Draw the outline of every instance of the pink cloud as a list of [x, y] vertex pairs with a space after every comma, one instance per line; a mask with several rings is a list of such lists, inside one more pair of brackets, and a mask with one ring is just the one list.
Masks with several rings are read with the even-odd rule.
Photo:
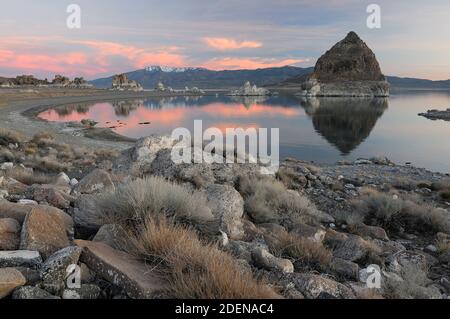
[[256, 41], [244, 41], [240, 42], [236, 40], [229, 38], [204, 38], [205, 43], [209, 46], [215, 49], [223, 51], [228, 50], [234, 50], [246, 48], [258, 48], [262, 47], [263, 43]]
[[204, 63], [202, 67], [208, 68], [214, 70], [222, 70], [229, 69], [227, 70], [240, 69], [256, 69], [261, 68], [280, 67], [304, 62], [307, 60], [301, 59], [287, 59], [279, 60], [271, 59], [249, 58], [237, 58], [228, 57], [224, 58], [218, 58], [210, 60]]

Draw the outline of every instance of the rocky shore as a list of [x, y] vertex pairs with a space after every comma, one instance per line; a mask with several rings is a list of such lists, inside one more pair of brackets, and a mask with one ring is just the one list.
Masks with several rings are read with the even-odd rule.
[[419, 113], [419, 116], [422, 116], [432, 120], [441, 120], [450, 121], [450, 108], [448, 108], [448, 109], [444, 111], [436, 110], [429, 110], [425, 113]]
[[[63, 144], [44, 132], [27, 139], [12, 131], [2, 130], [0, 138], [0, 298], [28, 299], [229, 298], [280, 298], [303, 299], [330, 298], [416, 298], [447, 299], [450, 293], [450, 181], [447, 175], [408, 166], [398, 166], [383, 157], [333, 165], [318, 165], [295, 159], [285, 160], [276, 176], [260, 175], [260, 167], [252, 164], [174, 164], [169, 157], [175, 141], [167, 137], [150, 137], [142, 139], [128, 149], [118, 152]], [[380, 284], [379, 288], [369, 288], [367, 283], [374, 265], [379, 267]]]

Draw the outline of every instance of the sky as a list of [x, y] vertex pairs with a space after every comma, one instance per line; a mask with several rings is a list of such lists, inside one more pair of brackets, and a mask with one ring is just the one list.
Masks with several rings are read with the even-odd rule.
[[[32, 74], [41, 78], [53, 78], [56, 73], [73, 77], [78, 76], [93, 79], [156, 65], [176, 67], [203, 67], [216, 70], [235, 69], [251, 69], [289, 65], [304, 67], [313, 66], [321, 55], [350, 31], [355, 31], [373, 49], [385, 74], [441, 80], [450, 78], [450, 1], [446, 0], [373, 0], [168, 0], [161, 1], [151, 0], [39, 0], [0, 0], [0, 76], [15, 76], [19, 74]], [[377, 3], [381, 9], [381, 29], [368, 29], [366, 22], [368, 16], [367, 5]], [[72, 3], [81, 7], [81, 29], [68, 29], [66, 22], [68, 17], [67, 8]]]

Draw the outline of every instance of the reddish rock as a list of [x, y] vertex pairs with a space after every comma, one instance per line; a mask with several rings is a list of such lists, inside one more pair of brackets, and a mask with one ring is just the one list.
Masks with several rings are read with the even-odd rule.
[[24, 276], [17, 270], [13, 268], [0, 268], [0, 299], [1, 299], [9, 295], [17, 288], [22, 286], [26, 284], [26, 280]]
[[20, 246], [22, 250], [32, 250], [39, 251], [45, 259], [57, 251], [70, 245], [70, 242], [67, 235], [65, 220], [63, 215], [50, 213], [37, 207], [32, 209], [25, 219], [22, 229], [21, 236], [21, 244]]
[[0, 250], [14, 250], [18, 249], [20, 242], [20, 232], [21, 228], [19, 223], [17, 220], [9, 218], [0, 219]]

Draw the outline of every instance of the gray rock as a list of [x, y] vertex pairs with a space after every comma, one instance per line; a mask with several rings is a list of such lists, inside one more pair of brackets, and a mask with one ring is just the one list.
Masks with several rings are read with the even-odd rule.
[[81, 247], [72, 246], [60, 250], [55, 253], [48, 258], [44, 263], [41, 268], [41, 278], [42, 278], [44, 287], [48, 290], [58, 295], [65, 285], [65, 279], [67, 278], [68, 274], [67, 270], [70, 265], [77, 265], [80, 256], [82, 251]]
[[366, 243], [361, 237], [354, 235], [350, 235], [347, 239], [338, 243], [334, 248], [333, 255], [336, 257], [350, 261], [354, 262], [363, 259], [370, 252], [369, 248]]
[[37, 268], [42, 262], [41, 254], [37, 251], [33, 251], [21, 250], [19, 251], [0, 251], [0, 268], [11, 267], [20, 267]]
[[206, 188], [205, 192], [210, 206], [211, 206], [212, 212], [215, 217], [219, 222], [219, 229], [224, 232], [232, 239], [241, 239], [244, 235], [243, 225], [241, 219], [244, 213], [244, 201], [241, 195], [233, 187], [226, 185], [219, 185], [215, 184]]
[[86, 232], [90, 234], [94, 233], [95, 234], [99, 229], [102, 226], [103, 222], [99, 217], [97, 213], [96, 196], [91, 194], [82, 194], [76, 199], [73, 214], [73, 218], [75, 225], [78, 229], [83, 229], [83, 232]]
[[37, 287], [29, 286], [24, 286], [17, 289], [13, 292], [12, 299], [38, 300], [53, 299], [61, 299], [61, 298], [53, 295], [44, 290]]
[[98, 299], [100, 295], [101, 291], [101, 289], [96, 285], [88, 284], [84, 284], [78, 289], [65, 289], [62, 296], [62, 299], [74, 299], [91, 300]]
[[294, 273], [294, 266], [291, 261], [286, 259], [278, 258], [269, 253], [266, 249], [261, 248], [257, 248], [252, 251], [252, 259], [256, 266], [269, 270], [275, 271], [279, 271], [285, 273]]
[[99, 169], [95, 169], [90, 173], [83, 178], [76, 186], [75, 191], [82, 194], [92, 194], [101, 191], [106, 188], [114, 188], [114, 184], [109, 173], [103, 170]]
[[330, 298], [347, 299], [351, 299], [355, 298], [354, 294], [351, 289], [347, 287], [342, 284], [328, 278], [319, 275], [307, 274], [296, 274], [293, 280], [295, 286], [305, 297], [309, 299]]
[[123, 246], [124, 241], [128, 236], [124, 229], [120, 225], [113, 224], [103, 225], [99, 230], [92, 241], [102, 242], [108, 245], [113, 248], [120, 250]]
[[334, 257], [331, 262], [329, 266], [330, 270], [334, 272], [336, 275], [342, 278], [345, 278], [354, 280], [358, 280], [359, 276], [359, 267], [357, 264], [350, 261], [335, 257]]

